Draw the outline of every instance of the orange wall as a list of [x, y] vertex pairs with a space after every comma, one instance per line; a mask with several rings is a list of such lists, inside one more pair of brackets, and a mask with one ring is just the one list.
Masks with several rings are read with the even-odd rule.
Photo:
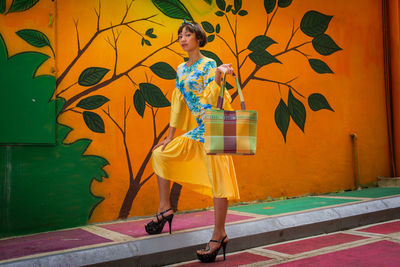
[[[353, 169], [350, 133], [357, 132], [359, 143], [359, 164], [361, 184], [376, 181], [376, 176], [387, 176], [390, 172], [385, 106], [383, 67], [381, 1], [371, 0], [356, 1], [334, 0], [328, 1], [310, 0], [306, 1], [293, 1], [290, 7], [278, 10], [267, 34], [278, 43], [270, 46], [267, 51], [274, 55], [283, 51], [292, 31], [292, 24], [298, 27], [303, 15], [311, 9], [333, 17], [326, 32], [343, 49], [329, 56], [319, 56], [310, 43], [300, 48], [302, 52], [327, 63], [335, 74], [318, 74], [312, 70], [303, 54], [292, 51], [277, 57], [282, 63], [265, 66], [257, 73], [258, 77], [283, 82], [297, 78], [290, 84], [306, 97], [313, 93], [322, 93], [335, 111], [322, 110], [315, 112], [308, 107], [307, 100], [295, 95], [305, 104], [307, 113], [304, 134], [291, 119], [285, 142], [274, 120], [274, 112], [281, 98], [280, 91], [275, 83], [252, 80], [243, 89], [248, 109], [259, 110], [258, 152], [255, 156], [234, 156], [242, 201], [250, 201], [269, 197], [294, 196], [310, 193], [319, 193], [352, 188], [353, 182]], [[105, 96], [111, 100], [95, 112], [105, 121], [105, 134], [94, 133], [87, 128], [80, 113], [69, 111], [62, 114], [58, 121], [73, 128], [66, 141], [70, 142], [82, 138], [94, 140], [85, 154], [104, 156], [110, 164], [104, 168], [110, 177], [100, 182], [94, 181], [91, 188], [93, 194], [106, 198], [94, 211], [91, 221], [103, 221], [116, 219], [129, 183], [129, 175], [121, 133], [103, 111], [108, 109], [115, 120], [122, 125], [124, 100], [131, 109], [127, 119], [127, 145], [130, 152], [134, 175], [136, 174], [153, 141], [152, 111], [147, 107], [143, 118], [136, 113], [132, 101], [136, 86], [125, 76], [92, 93]], [[152, 20], [157, 23], [146, 21], [133, 23], [132, 27], [142, 35], [150, 27], [159, 38], [151, 39], [152, 46], [142, 46], [140, 36], [125, 26], [116, 28], [119, 33], [117, 73], [123, 72], [154, 51], [170, 42], [182, 21], [165, 16], [149, 1], [135, 1], [126, 19], [130, 20], [158, 14]], [[98, 7], [98, 0], [80, 1], [57, 1], [56, 64], [58, 77], [78, 53], [74, 19], [78, 21], [78, 26], [81, 49], [96, 31], [96, 16], [93, 9]], [[105, 40], [112, 37], [111, 31], [106, 31], [98, 36], [80, 58], [56, 90], [60, 92], [76, 82], [80, 74], [85, 68], [94, 66], [112, 69], [103, 79], [112, 78], [115, 56], [113, 48]], [[137, 85], [151, 79], [169, 98], [174, 87], [174, 80], [162, 80], [147, 68], [158, 61], [168, 62], [174, 69], [184, 59], [175, 53], [183, 53], [178, 44], [172, 44], [171, 50], [163, 50], [146, 60], [143, 65], [130, 72], [130, 76]], [[266, 17], [263, 1], [244, 1], [243, 7], [250, 14], [244, 17], [238, 16], [238, 48], [243, 50], [254, 37], [265, 33]], [[216, 5], [208, 6], [205, 1], [182, 1], [197, 22], [208, 21], [221, 24], [221, 36], [233, 46], [233, 40], [226, 19], [213, 15], [218, 9]], [[133, 203], [129, 216], [153, 214], [156, 210], [158, 201], [156, 180], [154, 175], [141, 189]], [[101, 1], [101, 13], [100, 28], [118, 24], [124, 15], [125, 1]], [[183, 188], [179, 204], [179, 210], [203, 208], [212, 205], [211, 200]], [[216, 38], [206, 49], [215, 52], [225, 63], [236, 61], [220, 38]], [[169, 120], [169, 108], [160, 108], [157, 114], [156, 123], [158, 133]], [[75, 85], [61, 94], [64, 98], [69, 99], [87, 88]], [[291, 46], [312, 40], [299, 30], [292, 40]], [[254, 68], [254, 63], [247, 59], [242, 70], [242, 76], [247, 77]], [[282, 99], [287, 102], [288, 87], [281, 86]], [[146, 168], [142, 180], [152, 173], [150, 162]], [[250, 52], [246, 51], [240, 57], [241, 61]], [[237, 98], [234, 103], [238, 107]]]

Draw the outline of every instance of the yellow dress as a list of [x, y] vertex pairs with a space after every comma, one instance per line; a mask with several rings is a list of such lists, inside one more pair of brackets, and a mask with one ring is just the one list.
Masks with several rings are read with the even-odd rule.
[[[217, 198], [239, 199], [239, 193], [233, 161], [231, 155], [206, 155], [204, 148], [204, 125], [203, 118], [205, 110], [216, 106], [220, 88], [214, 81], [216, 66], [215, 60], [209, 58], [203, 57], [189, 67], [184, 63], [180, 64], [177, 69], [177, 74], [176, 87], [173, 92], [171, 100], [170, 126], [181, 129], [188, 132], [175, 138], [161, 151], [161, 146], [154, 150], [152, 156], [152, 162], [154, 171], [158, 176], [171, 181], [176, 182], [197, 192]], [[229, 93], [225, 89], [224, 106], [224, 110], [233, 110], [230, 104], [231, 100]]]

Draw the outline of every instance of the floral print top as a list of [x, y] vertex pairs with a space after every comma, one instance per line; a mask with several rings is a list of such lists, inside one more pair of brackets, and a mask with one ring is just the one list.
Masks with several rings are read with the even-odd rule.
[[[216, 106], [216, 102], [218, 97], [220, 88], [214, 81], [216, 66], [216, 62], [212, 59], [205, 57], [203, 57], [190, 66], [187, 66], [185, 62], [179, 65], [177, 69], [176, 87], [173, 93], [171, 103], [171, 113], [170, 126], [180, 128], [184, 130], [192, 129], [184, 134], [185, 137], [204, 143], [204, 125], [203, 118], [206, 110]], [[229, 93], [225, 90], [224, 109], [231, 110], [230, 103], [231, 101]], [[191, 112], [191, 116], [187, 113]]]

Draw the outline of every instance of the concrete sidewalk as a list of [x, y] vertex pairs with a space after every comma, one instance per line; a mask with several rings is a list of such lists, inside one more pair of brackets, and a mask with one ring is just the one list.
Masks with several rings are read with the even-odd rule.
[[[168, 235], [166, 226], [163, 234], [154, 236], [147, 235], [144, 230], [144, 225], [150, 219], [129, 220], [100, 224], [95, 224], [77, 228], [12, 238], [0, 239], [0, 266], [81, 266], [85, 265], [124, 266], [134, 266], [163, 265], [192, 260], [196, 259], [195, 250], [203, 246], [210, 239], [214, 219], [212, 210], [189, 213], [177, 214], [173, 221], [173, 235]], [[227, 232], [230, 239], [228, 252], [233, 252], [280, 242], [348, 229], [361, 226], [400, 218], [400, 188], [370, 188], [361, 190], [291, 199], [230, 207], [227, 217]]]

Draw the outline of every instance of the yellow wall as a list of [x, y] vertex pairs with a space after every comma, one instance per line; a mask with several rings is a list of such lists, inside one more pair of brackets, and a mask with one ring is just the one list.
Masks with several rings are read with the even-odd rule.
[[[327, 63], [335, 74], [318, 74], [312, 70], [303, 54], [292, 51], [277, 57], [283, 64], [271, 64], [262, 68], [256, 76], [276, 81], [285, 82], [297, 77], [290, 85], [307, 97], [313, 93], [322, 93], [335, 111], [323, 110], [315, 112], [308, 107], [307, 100], [296, 96], [305, 104], [307, 113], [304, 134], [291, 119], [285, 142], [274, 120], [274, 112], [281, 98], [279, 89], [275, 83], [252, 80], [245, 86], [244, 91], [247, 107], [259, 111], [258, 150], [255, 156], [234, 156], [242, 202], [270, 197], [294, 196], [310, 193], [319, 193], [352, 188], [353, 184], [353, 169], [350, 133], [357, 132], [359, 143], [359, 163], [361, 183], [374, 182], [379, 175], [386, 176], [390, 173], [385, 105], [380, 1], [373, 0], [351, 1], [342, 0], [328, 1], [311, 0], [307, 1], [294, 1], [289, 7], [278, 10], [266, 35], [278, 42], [267, 49], [273, 55], [284, 50], [292, 31], [292, 23], [297, 29], [304, 14], [311, 9], [333, 17], [326, 32], [343, 49], [329, 56], [321, 56], [308, 44], [300, 48], [302, 52]], [[80, 113], [68, 111], [60, 116], [59, 121], [73, 128], [66, 141], [70, 142], [82, 138], [94, 140], [85, 154], [103, 156], [110, 164], [104, 168], [110, 177], [100, 182], [94, 180], [91, 189], [94, 195], [106, 198], [94, 211], [91, 221], [96, 222], [116, 219], [129, 183], [129, 175], [121, 133], [102, 110], [108, 110], [117, 123], [123, 125], [124, 101], [131, 108], [127, 120], [127, 143], [135, 175], [153, 143], [152, 111], [147, 107], [143, 118], [138, 115], [133, 106], [133, 95], [137, 87], [126, 77], [122, 77], [88, 95], [103, 95], [111, 100], [96, 111], [105, 122], [105, 134], [94, 133], [87, 128]], [[115, 29], [119, 32], [117, 74], [126, 70], [151, 53], [177, 37], [177, 30], [182, 21], [165, 16], [149, 0], [134, 1], [125, 21], [156, 15], [151, 21], [132, 22], [131, 27], [142, 34], [151, 27], [158, 38], [150, 39], [152, 46], [142, 46], [140, 36], [127, 27], [121, 26]], [[78, 27], [81, 49], [96, 31], [96, 15], [93, 8], [98, 8], [98, 0], [79, 1], [57, 1], [56, 64], [58, 77], [78, 54], [74, 19], [78, 21]], [[58, 86], [56, 92], [60, 92], [76, 82], [80, 74], [85, 68], [94, 66], [112, 69], [102, 80], [111, 79], [114, 66], [115, 52], [105, 39], [112, 38], [111, 30], [100, 34], [83, 54]], [[162, 80], [147, 68], [158, 61], [168, 62], [174, 69], [184, 59], [175, 53], [184, 53], [176, 43], [170, 47], [174, 52], [165, 49], [155, 54], [129, 73], [136, 85], [151, 79], [169, 98], [174, 87], [174, 80]], [[238, 50], [244, 49], [254, 37], [264, 33], [267, 17], [262, 1], [244, 1], [243, 8], [250, 14], [244, 17], [238, 16]], [[221, 24], [221, 36], [233, 46], [233, 38], [225, 18], [213, 15], [218, 9], [215, 3], [210, 7], [205, 1], [182, 1], [197, 22], [208, 21]], [[158, 201], [156, 180], [154, 176], [141, 189], [133, 203], [129, 216], [153, 214], [156, 210]], [[100, 29], [120, 23], [125, 11], [125, 0], [102, 0], [101, 6]], [[179, 204], [179, 210], [197, 209], [212, 205], [211, 200], [183, 188]], [[220, 39], [216, 38], [206, 49], [215, 52], [224, 63], [235, 62], [232, 55]], [[169, 121], [169, 108], [160, 108], [157, 114], [156, 121], [158, 133]], [[88, 88], [75, 85], [60, 95], [67, 100]], [[299, 30], [292, 40], [291, 46], [312, 40]], [[247, 59], [241, 72], [242, 77], [247, 77], [254, 68], [254, 63]], [[288, 87], [280, 86], [283, 101], [287, 102]], [[151, 162], [146, 167], [142, 180], [152, 173]], [[245, 50], [239, 60], [243, 60], [249, 52]], [[238, 107], [237, 98], [233, 104]], [[79, 100], [68, 107], [74, 107]]]

